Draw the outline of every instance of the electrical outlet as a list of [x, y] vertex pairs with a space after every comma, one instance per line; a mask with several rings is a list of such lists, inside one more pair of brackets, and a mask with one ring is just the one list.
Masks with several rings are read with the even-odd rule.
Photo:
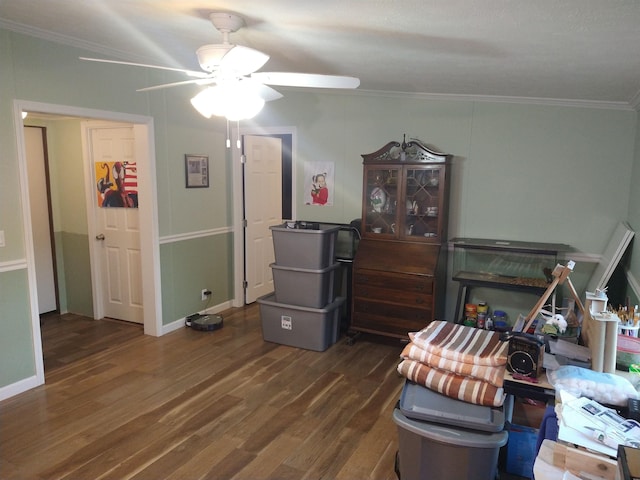
[[204, 301], [208, 300], [208, 299], [212, 294], [212, 293], [208, 288], [207, 290], [206, 288], [201, 290], [201, 300]]

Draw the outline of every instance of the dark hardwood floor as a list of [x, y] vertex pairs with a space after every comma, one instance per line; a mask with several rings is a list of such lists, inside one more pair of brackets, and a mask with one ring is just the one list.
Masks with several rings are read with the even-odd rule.
[[[142, 326], [109, 320], [97, 321], [73, 314], [44, 316], [41, 321], [46, 384], [0, 403], [0, 477], [4, 479], [152, 479], [396, 479], [394, 465], [398, 434], [391, 415], [405, 381], [395, 373], [402, 345], [396, 340], [364, 335], [351, 347], [344, 337], [323, 353], [263, 342], [257, 304], [224, 312], [224, 328], [209, 333], [184, 328], [159, 338], [144, 336]], [[501, 472], [501, 480], [521, 478]]]
[[391, 413], [404, 383], [395, 370], [402, 346], [398, 342], [364, 336], [351, 347], [342, 339], [323, 353], [263, 342], [257, 305], [223, 312], [224, 328], [211, 332], [199, 332], [184, 328], [158, 338], [143, 335], [141, 326], [106, 320], [96, 321], [73, 315], [45, 317], [42, 321], [46, 384], [0, 403], [0, 477], [4, 479], [261, 479], [395, 479], [394, 461], [398, 437]]

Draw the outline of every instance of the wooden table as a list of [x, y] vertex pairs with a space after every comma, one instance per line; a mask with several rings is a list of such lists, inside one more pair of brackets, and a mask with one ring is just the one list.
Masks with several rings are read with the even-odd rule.
[[545, 370], [534, 382], [520, 379], [515, 379], [511, 373], [505, 370], [504, 381], [504, 391], [508, 394], [514, 395], [514, 397], [529, 398], [546, 402], [548, 404], [553, 404], [555, 401], [555, 389], [548, 381]]

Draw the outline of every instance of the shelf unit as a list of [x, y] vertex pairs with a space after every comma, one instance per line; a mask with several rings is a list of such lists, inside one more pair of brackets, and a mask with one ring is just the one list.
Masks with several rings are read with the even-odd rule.
[[459, 283], [454, 321], [461, 322], [460, 311], [468, 301], [470, 288], [479, 287], [525, 292], [540, 295], [544, 294], [548, 286], [553, 280], [552, 272], [561, 257], [572, 248], [565, 244], [545, 243], [473, 238], [455, 238], [451, 240], [453, 247], [453, 269], [452, 280]]

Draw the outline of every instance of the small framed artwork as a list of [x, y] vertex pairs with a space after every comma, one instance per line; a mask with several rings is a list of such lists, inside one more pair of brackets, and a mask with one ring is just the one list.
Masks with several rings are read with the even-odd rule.
[[208, 156], [193, 154], [185, 154], [185, 168], [186, 188], [200, 188], [209, 187]]

